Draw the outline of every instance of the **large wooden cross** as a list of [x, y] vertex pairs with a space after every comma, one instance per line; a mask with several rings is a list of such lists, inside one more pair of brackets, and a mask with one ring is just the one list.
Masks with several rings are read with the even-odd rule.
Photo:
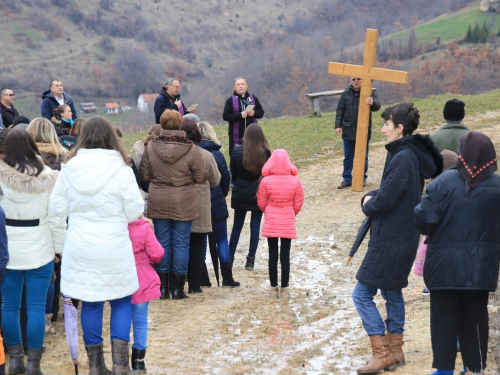
[[372, 81], [375, 80], [406, 84], [408, 81], [408, 74], [407, 72], [375, 68], [376, 51], [378, 36], [378, 30], [374, 29], [367, 29], [363, 66], [331, 62], [329, 64], [328, 73], [330, 74], [362, 78], [362, 83], [360, 95], [355, 148], [355, 152], [353, 173], [352, 190], [360, 192], [363, 190], [363, 183], [365, 164], [366, 151], [368, 143], [368, 131], [370, 115], [370, 106], [366, 103], [366, 99], [370, 97], [372, 93]]

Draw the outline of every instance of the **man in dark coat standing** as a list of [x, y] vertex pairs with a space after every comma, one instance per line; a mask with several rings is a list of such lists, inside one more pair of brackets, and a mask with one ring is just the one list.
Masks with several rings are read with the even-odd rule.
[[68, 94], [64, 92], [63, 85], [61, 81], [57, 79], [53, 79], [50, 83], [50, 88], [42, 94], [41, 116], [50, 120], [54, 117], [54, 110], [60, 105], [66, 104], [70, 107], [72, 114], [72, 119], [75, 120], [77, 119], [77, 112], [72, 99]]
[[1, 128], [6, 128], [12, 124], [15, 118], [19, 116], [18, 111], [14, 108], [13, 104], [15, 95], [11, 89], [7, 88], [2, 88], [0, 91], [0, 122]]
[[[246, 129], [250, 124], [255, 123], [264, 116], [264, 110], [258, 98], [247, 91], [248, 85], [245, 79], [241, 77], [235, 78], [233, 95], [226, 100], [223, 113], [223, 119], [229, 123], [229, 155], [231, 155], [233, 150], [236, 145], [241, 144]], [[246, 110], [250, 105], [252, 109]]]
[[154, 108], [156, 124], [160, 124], [160, 118], [164, 111], [168, 109], [177, 111], [183, 116], [189, 113], [196, 113], [195, 108], [191, 111], [187, 111], [187, 109], [183, 103], [180, 99], [180, 95], [179, 93], [181, 88], [179, 80], [175, 78], [169, 78], [166, 82], [164, 87], [161, 88], [160, 94], [155, 101]]
[[[342, 135], [344, 151], [344, 167], [342, 176], [344, 178], [338, 188], [343, 189], [352, 185], [352, 175], [356, 138], [359, 102], [361, 87], [361, 78], [352, 77], [351, 84], [342, 94], [337, 107], [335, 125], [336, 133]], [[368, 132], [368, 142], [371, 137], [371, 129], [372, 123], [371, 116], [371, 112], [377, 112], [380, 108], [380, 104], [374, 91], [372, 91], [372, 96], [366, 99], [366, 104], [370, 106], [370, 116]], [[365, 164], [365, 170], [363, 186], [366, 186], [367, 173], [368, 167], [368, 144], [367, 146]]]

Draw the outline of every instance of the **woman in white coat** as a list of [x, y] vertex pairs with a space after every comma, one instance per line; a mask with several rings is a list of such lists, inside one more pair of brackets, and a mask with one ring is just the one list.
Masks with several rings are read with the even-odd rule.
[[[48, 206], [49, 198], [59, 173], [45, 166], [34, 141], [26, 130], [13, 130], [5, 138], [5, 156], [0, 162], [0, 186], [2, 193], [0, 204], [5, 211], [9, 253], [10, 259], [7, 265], [6, 275], [1, 288], [3, 297], [2, 308], [3, 318], [2, 327], [10, 358], [8, 374], [42, 374], [40, 367], [45, 331], [45, 301], [54, 265], [55, 253], [62, 253], [66, 224], [64, 219], [53, 215]], [[28, 361], [26, 368], [23, 359], [23, 347], [21, 338], [19, 314], [23, 284], [26, 286]]]
[[108, 374], [103, 357], [102, 319], [104, 302], [109, 300], [111, 307], [110, 333], [112, 346], [113, 374], [131, 374], [128, 358], [128, 343], [130, 339], [131, 317], [131, 295], [139, 288], [133, 252], [128, 232], [128, 223], [134, 221], [142, 214], [144, 205], [132, 169], [127, 165], [129, 158], [119, 139], [108, 121], [101, 117], [93, 117], [84, 124], [75, 149], [75, 156], [63, 166], [51, 198], [51, 209], [57, 214], [69, 218], [67, 235], [64, 247], [65, 252], [61, 272], [61, 290], [64, 294], [82, 300], [81, 321], [84, 341], [89, 360], [91, 374]]

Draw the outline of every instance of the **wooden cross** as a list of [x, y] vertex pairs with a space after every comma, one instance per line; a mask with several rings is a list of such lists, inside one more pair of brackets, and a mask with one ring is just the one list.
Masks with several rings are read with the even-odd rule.
[[368, 142], [368, 130], [370, 115], [370, 106], [366, 103], [366, 99], [372, 96], [372, 81], [375, 80], [408, 84], [408, 73], [403, 71], [399, 71], [377, 68], [375, 68], [376, 51], [378, 38], [378, 29], [367, 29], [363, 66], [331, 62], [329, 63], [328, 74], [363, 78], [362, 81], [359, 103], [354, 162], [352, 187], [352, 191], [362, 192], [363, 188], [363, 183], [365, 164], [366, 150]]

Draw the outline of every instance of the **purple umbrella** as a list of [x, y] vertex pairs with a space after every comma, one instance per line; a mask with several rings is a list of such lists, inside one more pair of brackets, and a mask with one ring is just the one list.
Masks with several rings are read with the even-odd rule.
[[78, 314], [77, 310], [73, 305], [71, 297], [67, 296], [63, 294], [64, 311], [64, 315], [66, 336], [72, 359], [75, 369], [75, 374], [78, 375], [78, 328], [77, 324], [78, 318]]

